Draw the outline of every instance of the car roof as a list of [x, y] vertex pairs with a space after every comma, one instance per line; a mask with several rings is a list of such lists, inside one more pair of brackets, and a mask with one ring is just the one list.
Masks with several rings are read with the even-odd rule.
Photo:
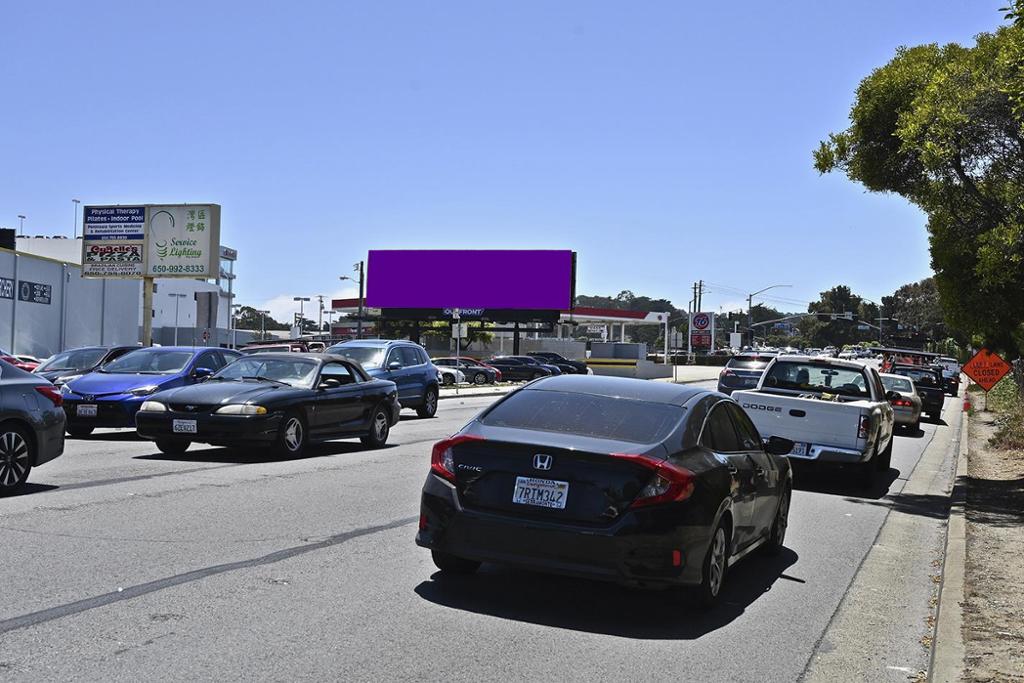
[[392, 344], [405, 344], [419, 346], [408, 340], [365, 339], [362, 339], [360, 340], [347, 340], [335, 345], [336, 346], [368, 346], [372, 347], [377, 346], [384, 346]]
[[854, 360], [848, 360], [831, 357], [825, 358], [818, 356], [810, 356], [794, 354], [780, 354], [776, 359], [780, 361], [801, 362], [806, 362], [815, 365], [831, 365], [853, 369], [861, 370], [867, 367], [865, 363]]
[[668, 404], [683, 406], [695, 397], [711, 393], [709, 390], [671, 383], [631, 378], [595, 375], [562, 375], [540, 379], [525, 386], [523, 391], [557, 391]]

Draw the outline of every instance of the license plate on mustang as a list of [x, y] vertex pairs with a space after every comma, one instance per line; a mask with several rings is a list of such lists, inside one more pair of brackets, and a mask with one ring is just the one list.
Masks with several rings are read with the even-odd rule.
[[513, 499], [513, 503], [559, 509], [565, 509], [569, 484], [562, 481], [525, 477], [517, 476]]
[[809, 449], [809, 444], [802, 442], [796, 442], [793, 447], [789, 454], [789, 455], [799, 457], [807, 457]]
[[197, 433], [197, 420], [188, 420], [174, 419], [172, 425], [172, 431], [175, 433]]
[[97, 405], [93, 404], [78, 404], [76, 411], [76, 415], [79, 417], [97, 417]]

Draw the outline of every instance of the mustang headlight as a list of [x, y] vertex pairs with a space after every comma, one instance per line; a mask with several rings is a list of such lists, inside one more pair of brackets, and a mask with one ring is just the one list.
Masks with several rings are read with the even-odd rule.
[[148, 385], [132, 389], [129, 393], [134, 396], [144, 396], [151, 395], [159, 389], [159, 385]]
[[230, 404], [221, 407], [215, 411], [216, 414], [225, 415], [264, 415], [268, 412], [266, 408], [262, 406], [249, 404]]
[[158, 401], [148, 400], [143, 402], [140, 407], [140, 411], [149, 412], [167, 412], [167, 409], [166, 405]]

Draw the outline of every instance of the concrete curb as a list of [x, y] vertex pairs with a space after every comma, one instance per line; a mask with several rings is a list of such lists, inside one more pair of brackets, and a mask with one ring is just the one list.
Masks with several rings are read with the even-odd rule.
[[960, 446], [947, 527], [946, 547], [936, 616], [935, 637], [928, 680], [934, 683], [954, 683], [963, 680], [965, 664], [965, 649], [962, 634], [966, 545], [965, 515], [968, 455], [968, 436], [969, 416], [965, 413], [962, 421]]

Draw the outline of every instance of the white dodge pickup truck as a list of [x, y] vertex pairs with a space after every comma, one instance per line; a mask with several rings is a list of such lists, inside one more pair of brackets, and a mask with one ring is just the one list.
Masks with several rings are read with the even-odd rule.
[[859, 468], [861, 485], [872, 487], [877, 472], [889, 470], [893, 443], [894, 416], [890, 400], [897, 397], [887, 395], [877, 370], [862, 363], [821, 357], [779, 356], [767, 366], [756, 389], [735, 392], [731, 395], [751, 417], [763, 438], [776, 436], [791, 440], [795, 445], [789, 455], [790, 459], [849, 465]]

